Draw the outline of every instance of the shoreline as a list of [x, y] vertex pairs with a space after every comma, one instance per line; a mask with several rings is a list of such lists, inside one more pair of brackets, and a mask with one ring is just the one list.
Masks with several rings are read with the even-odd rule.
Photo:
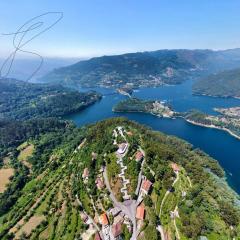
[[184, 118], [187, 122], [191, 123], [191, 124], [203, 127], [211, 128], [221, 130], [226, 132], [232, 136], [238, 139], [239, 140], [240, 140], [240, 136], [238, 136], [238, 135], [234, 133], [230, 130], [226, 128], [221, 128], [214, 125], [207, 125], [200, 123], [194, 122], [196, 121], [189, 120]]
[[112, 109], [112, 112], [119, 113], [140, 113], [149, 114], [159, 118], [176, 119], [175, 118], [177, 117], [171, 116], [167, 116], [159, 115], [155, 113], [147, 111], [119, 111]]
[[209, 97], [216, 98], [231, 99], [236, 99], [240, 100], [240, 97], [234, 96], [230, 96], [226, 95], [226, 96], [217, 95], [213, 95], [202, 93], [198, 93], [193, 91], [192, 94], [193, 95], [198, 96]]

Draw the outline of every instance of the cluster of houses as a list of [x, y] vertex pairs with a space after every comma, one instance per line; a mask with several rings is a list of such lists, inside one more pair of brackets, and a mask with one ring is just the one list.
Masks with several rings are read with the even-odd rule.
[[[133, 227], [131, 222], [128, 216], [123, 213], [120, 208], [116, 207], [110, 209], [106, 212], [102, 213], [94, 222], [101, 224], [102, 228], [100, 232], [96, 232], [95, 236], [95, 240], [99, 240], [103, 239], [106, 240], [111, 239], [118, 240], [122, 239], [121, 234], [122, 236], [123, 226], [124, 224], [128, 228], [129, 232], [133, 232]], [[140, 229], [142, 225], [145, 218], [146, 211], [144, 205], [143, 200], [145, 196], [149, 195], [152, 187], [152, 182], [143, 176], [137, 192], [138, 197], [136, 201], [136, 212], [137, 228]], [[100, 190], [104, 189], [105, 185], [103, 179], [103, 166], [99, 172], [97, 176], [95, 181], [96, 187]], [[128, 142], [121, 142], [118, 146], [117, 154], [121, 155], [125, 154], [128, 148]], [[90, 227], [94, 227], [94, 224], [87, 214], [81, 211], [81, 217], [84, 223], [89, 225]], [[137, 162], [141, 162], [144, 158], [144, 152], [140, 149], [135, 152], [134, 158]], [[84, 183], [87, 183], [89, 176], [89, 171], [86, 167], [83, 171], [82, 176]], [[171, 163], [171, 167], [176, 174], [178, 174], [181, 168], [175, 163]], [[178, 217], [178, 212], [176, 209], [170, 213], [172, 219], [173, 218]], [[97, 159], [97, 154], [92, 152], [92, 160]], [[117, 132], [115, 129], [113, 134], [117, 139]], [[119, 133], [121, 133], [123, 129], [118, 129]], [[117, 144], [116, 139], [114, 144]]]
[[136, 219], [139, 220], [144, 220], [145, 216], [145, 211], [144, 204], [142, 202], [144, 197], [148, 195], [150, 191], [152, 186], [152, 182], [145, 178], [142, 181], [141, 186], [138, 197], [137, 201], [138, 205], [136, 211]]
[[[130, 232], [132, 232], [132, 224], [130, 220], [118, 207], [115, 207], [111, 209], [106, 213], [101, 214], [99, 218], [99, 222], [102, 226], [102, 231], [104, 239], [113, 239], [118, 240], [122, 239], [121, 237], [123, 229], [123, 225], [125, 224]], [[148, 195], [151, 189], [152, 185], [152, 184], [148, 179], [144, 178], [142, 181], [139, 196], [141, 196], [138, 200], [138, 205], [136, 211], [136, 220], [137, 218], [139, 228], [140, 228], [145, 218], [145, 208], [143, 203], [142, 202], [144, 196]], [[95, 236], [95, 240], [100, 240], [101, 238], [100, 234], [96, 232]], [[110, 225], [109, 216], [112, 215], [113, 219], [113, 223], [111, 224]]]
[[[99, 174], [98, 174], [96, 179], [95, 182], [97, 189], [100, 190], [104, 189], [105, 185], [103, 179], [103, 167], [102, 167], [99, 172]], [[86, 182], [87, 184], [89, 176], [89, 172], [88, 168], [85, 168], [83, 171], [82, 177], [85, 184]]]
[[[98, 190], [102, 190], [105, 186], [103, 179], [103, 172], [104, 170], [103, 165], [100, 169], [99, 174], [98, 174], [96, 179], [95, 182], [96, 186]], [[86, 169], [85, 167], [82, 174], [82, 178], [85, 184], [88, 182], [89, 176], [89, 170], [86, 166]], [[92, 152], [92, 160], [96, 160], [98, 155], [97, 154], [97, 153]]]
[[[111, 239], [118, 240], [122, 239], [121, 237], [123, 229], [123, 224], [125, 224], [131, 233], [132, 229], [132, 227], [131, 223], [129, 219], [119, 208], [116, 207], [109, 210], [108, 213], [104, 213], [100, 215], [99, 220], [99, 222], [102, 226], [102, 230], [103, 238], [106, 239]], [[100, 232], [97, 232], [94, 239], [96, 240], [100, 240], [102, 239], [99, 233]], [[110, 224], [109, 217], [108, 216], [112, 215], [113, 217], [113, 222], [114, 223]]]

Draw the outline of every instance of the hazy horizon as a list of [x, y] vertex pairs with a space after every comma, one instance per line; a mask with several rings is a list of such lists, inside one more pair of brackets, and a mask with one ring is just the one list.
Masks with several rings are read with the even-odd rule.
[[[222, 0], [215, 2], [210, 2], [206, 0], [199, 2], [191, 2], [187, 0], [180, 1], [174, 0], [170, 2], [165, 0], [148, 2], [143, 0], [137, 2], [136, 0], [125, 2], [118, 0], [113, 2], [109, 0], [101, 1], [97, 0], [83, 1], [71, 0], [67, 2], [61, 2], [54, 0], [50, 2], [45, 0], [33, 3], [29, 0], [23, 0], [20, 2], [15, 2], [13, 7], [12, 2], [0, 2], [0, 8], [3, 10], [0, 16], [0, 33], [11, 33], [16, 31], [25, 23], [31, 19], [47, 12], [57, 12], [63, 14], [63, 18], [51, 29], [39, 36], [24, 47], [24, 50], [35, 52], [45, 57], [64, 58], [88, 58], [105, 55], [114, 55], [132, 52], [152, 51], [162, 49], [212, 49], [216, 50], [231, 49], [240, 47], [240, 33], [238, 29], [240, 2], [236, 0], [229, 2]], [[12, 42], [13, 36], [0, 35], [0, 57], [7, 57], [13, 50]], [[37, 20], [44, 22], [45, 27], [57, 19], [56, 15], [47, 15]]]

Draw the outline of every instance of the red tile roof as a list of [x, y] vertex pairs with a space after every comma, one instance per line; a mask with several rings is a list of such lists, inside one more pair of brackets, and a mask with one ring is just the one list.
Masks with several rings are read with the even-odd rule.
[[180, 167], [175, 163], [171, 163], [171, 168], [172, 166], [173, 171], [178, 171], [176, 172], [180, 171]]
[[136, 160], [139, 161], [143, 158], [143, 153], [141, 151], [137, 151], [136, 155], [135, 156]]
[[118, 224], [114, 224], [112, 227], [112, 231], [113, 235], [115, 238], [119, 236], [122, 232], [122, 224], [120, 223], [116, 223]]
[[142, 205], [141, 205], [137, 207], [136, 214], [136, 218], [142, 220], [144, 220], [145, 212], [144, 206]]
[[100, 217], [100, 223], [103, 225], [108, 225], [109, 223], [108, 218], [106, 214], [107, 213], [103, 213]]
[[150, 188], [151, 188], [152, 184], [149, 180], [143, 180], [142, 185], [142, 187], [141, 188], [147, 192], [149, 192]]
[[82, 177], [85, 178], [89, 176], [89, 172], [88, 168], [85, 168], [83, 172]]
[[97, 186], [98, 189], [103, 189], [104, 185], [104, 184], [101, 178], [98, 177], [95, 182]]

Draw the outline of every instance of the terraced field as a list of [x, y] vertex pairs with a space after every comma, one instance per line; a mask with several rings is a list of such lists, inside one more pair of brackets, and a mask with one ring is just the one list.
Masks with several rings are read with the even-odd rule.
[[[121, 235], [124, 239], [130, 239], [132, 233], [140, 240], [167, 238], [175, 239], [196, 239], [200, 236], [207, 236], [209, 240], [227, 239], [231, 236], [239, 237], [240, 222], [239, 196], [229, 188], [221, 174], [221, 169], [217, 162], [207, 156], [203, 153], [195, 150], [188, 144], [178, 139], [154, 132], [133, 122], [121, 118], [107, 120], [91, 126], [80, 129], [73, 127], [67, 128], [61, 133], [56, 132], [46, 133], [26, 142], [18, 148], [9, 153], [8, 165], [14, 173], [9, 184], [0, 195], [0, 239], [27, 239], [56, 240], [90, 239], [98, 232], [105, 240], [107, 235], [112, 236], [112, 229], [118, 219], [123, 218], [122, 222]], [[121, 158], [126, 168], [124, 175], [128, 179], [130, 187], [126, 189], [130, 199], [124, 200], [120, 194], [123, 184], [117, 180], [122, 167], [116, 162]], [[140, 148], [144, 155], [144, 160], [140, 170], [136, 165], [135, 154]], [[126, 141], [128, 145], [127, 151], [117, 156], [118, 142]], [[114, 140], [113, 131], [119, 126], [123, 126], [119, 132], [124, 132], [126, 138], [120, 137]], [[140, 206], [144, 209], [144, 215], [137, 218], [136, 208]], [[139, 195], [134, 194], [139, 178], [141, 183]], [[120, 209], [120, 216], [115, 216], [112, 212], [117, 205]], [[147, 190], [142, 186], [144, 181], [151, 184]], [[23, 163], [27, 159], [31, 164], [31, 170]], [[106, 214], [107, 221], [105, 224], [100, 216]], [[8, 169], [0, 168], [0, 175]], [[103, 182], [99, 185], [99, 179]], [[117, 198], [116, 202], [113, 195]]]

